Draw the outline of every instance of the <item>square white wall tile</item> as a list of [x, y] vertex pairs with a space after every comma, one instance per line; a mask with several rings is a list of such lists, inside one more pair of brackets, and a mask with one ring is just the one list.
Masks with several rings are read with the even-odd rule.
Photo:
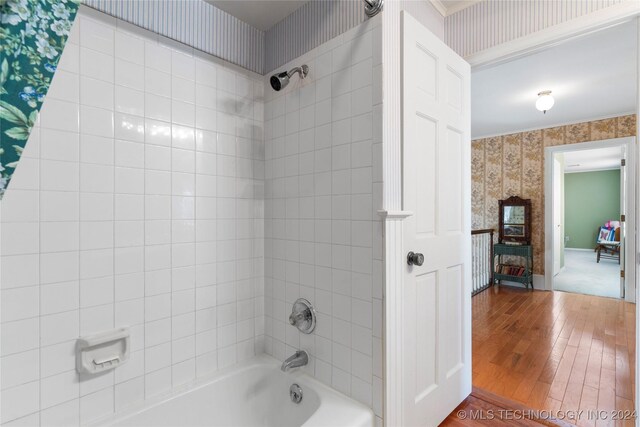
[[[375, 255], [372, 242], [381, 240], [380, 220], [373, 213], [382, 206], [374, 206], [374, 182], [380, 178], [381, 161], [374, 162], [372, 141], [378, 138], [373, 126], [374, 101], [374, 76], [373, 51], [381, 48], [374, 45], [371, 28], [357, 27], [361, 34], [333, 40], [310, 53], [308, 62], [314, 64], [314, 70], [301, 85], [291, 86], [280, 92], [267, 91], [265, 117], [265, 329], [265, 350], [277, 358], [288, 356], [293, 349], [302, 346], [310, 352], [315, 362], [311, 373], [320, 380], [370, 406], [374, 403], [372, 343], [374, 318], [378, 318], [373, 302]], [[314, 339], [310, 340], [288, 324], [287, 318], [292, 303], [299, 295], [308, 298], [318, 310], [318, 323]]]
[[[20, 242], [16, 233], [2, 232], [2, 290], [18, 309], [2, 310], [2, 364], [15, 367], [15, 377], [2, 380], [3, 399], [9, 389], [22, 399], [2, 421], [35, 414], [43, 422], [70, 424], [85, 423], [265, 350], [277, 357], [285, 357], [298, 345], [309, 349], [315, 362], [309, 370], [321, 380], [371, 406], [379, 401], [380, 387], [373, 376], [379, 369], [372, 339], [380, 334], [379, 252], [372, 247], [380, 241], [374, 181], [380, 183], [381, 155], [371, 144], [381, 140], [374, 103], [380, 103], [378, 52], [371, 30], [334, 40], [305, 56], [314, 70], [306, 81], [275, 94], [266, 82], [202, 57], [194, 58], [190, 49], [174, 50], [154, 35], [105, 16], [81, 11], [81, 25], [74, 31], [61, 62], [62, 73], [43, 109], [38, 150], [30, 150], [14, 180], [14, 188], [24, 192], [4, 199], [3, 219], [24, 233]], [[130, 364], [99, 381], [73, 380], [73, 344], [78, 335], [114, 327], [130, 323], [135, 351]], [[299, 296], [307, 297], [319, 307], [320, 323], [314, 340], [302, 336], [285, 322], [291, 303]], [[25, 371], [39, 363], [37, 375]]]
[[[262, 80], [202, 55], [196, 60], [187, 49], [179, 51], [159, 42], [158, 36], [82, 7], [39, 121], [2, 206], [1, 348], [2, 380], [2, 422], [38, 420], [47, 425], [81, 425], [214, 371], [261, 351], [253, 324], [263, 324], [262, 309], [252, 309], [263, 302], [253, 291], [254, 283], [262, 283], [264, 260], [260, 230], [264, 228], [261, 193], [253, 190], [263, 187], [260, 171], [265, 152], [253, 149], [263, 123], [262, 110], [256, 107], [262, 94]], [[75, 371], [75, 341], [79, 336], [127, 325], [131, 328], [133, 354], [128, 364], [100, 378], [78, 377]], [[240, 294], [240, 316], [224, 315], [223, 344], [218, 356], [218, 306]], [[218, 233], [217, 221], [220, 205], [222, 216], [239, 214], [244, 222], [232, 225], [231, 233]], [[236, 273], [236, 250], [251, 268]], [[226, 286], [221, 301], [217, 298], [218, 277]], [[219, 82], [228, 91], [221, 97], [218, 90]], [[220, 164], [217, 154], [219, 145], [225, 158]]]

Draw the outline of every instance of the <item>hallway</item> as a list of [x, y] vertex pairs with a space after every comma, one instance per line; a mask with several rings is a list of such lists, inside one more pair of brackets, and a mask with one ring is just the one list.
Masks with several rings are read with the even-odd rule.
[[[560, 292], [535, 292], [500, 286], [495, 287], [472, 297], [473, 315], [473, 385], [477, 387], [537, 409], [556, 410], [633, 410], [634, 390], [635, 338], [635, 305], [620, 300]], [[599, 422], [579, 420], [576, 425], [615, 425]]]

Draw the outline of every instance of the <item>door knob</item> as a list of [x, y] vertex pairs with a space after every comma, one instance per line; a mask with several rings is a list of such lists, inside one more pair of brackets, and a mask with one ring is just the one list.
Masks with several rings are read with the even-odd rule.
[[409, 252], [407, 256], [407, 264], [410, 265], [422, 266], [424, 261], [424, 257], [423, 254], [419, 253]]

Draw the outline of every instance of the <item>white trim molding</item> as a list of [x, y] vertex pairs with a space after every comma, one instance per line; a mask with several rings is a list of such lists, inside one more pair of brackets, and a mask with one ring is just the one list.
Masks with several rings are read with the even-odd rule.
[[458, 2], [457, 4], [451, 6], [447, 6], [442, 0], [430, 0], [433, 5], [438, 11], [442, 16], [446, 17], [452, 15], [461, 11], [478, 3], [483, 0], [470, 0], [462, 2]]
[[627, 147], [627, 162], [626, 166], [628, 175], [627, 188], [626, 234], [626, 241], [624, 261], [625, 271], [625, 302], [636, 302], [636, 261], [635, 257], [636, 249], [636, 186], [637, 179], [636, 164], [636, 137], [624, 137], [605, 140], [545, 147], [544, 156], [544, 218], [545, 236], [544, 261], [545, 265], [544, 284], [544, 289], [549, 291], [553, 290], [553, 270], [554, 248], [552, 235], [554, 231], [552, 206], [553, 194], [553, 163], [554, 154], [558, 153], [607, 147]]
[[430, 0], [435, 9], [444, 17], [445, 17], [449, 14], [447, 8], [441, 0]]
[[[538, 290], [542, 291], [546, 290], [545, 287], [545, 275], [535, 274], [533, 276], [533, 281], [532, 285], [534, 290]], [[513, 287], [521, 289], [527, 289], [522, 283], [506, 281], [507, 280], [499, 282], [501, 283], [497, 286], [506, 286]]]
[[533, 131], [540, 131], [548, 128], [566, 126], [591, 122], [609, 119], [636, 114], [635, 110], [633, 111], [628, 111], [620, 113], [610, 114], [591, 117], [587, 117], [577, 120], [558, 122], [552, 122], [542, 127], [538, 126], [529, 128], [522, 128], [506, 133], [502, 132], [498, 133], [481, 135], [476, 136], [472, 135], [472, 140], [484, 139]]
[[402, 329], [403, 313], [403, 289], [405, 260], [403, 258], [403, 221], [414, 213], [406, 211], [379, 211], [379, 214], [385, 218], [383, 231], [384, 241], [384, 296], [383, 327], [384, 365], [385, 391], [384, 398], [384, 414], [385, 426], [402, 426], [403, 391], [402, 376], [403, 368], [402, 364], [403, 340]]
[[409, 211], [395, 211], [379, 210], [378, 213], [381, 217], [385, 219], [389, 218], [390, 219], [403, 219], [413, 215], [413, 212]]

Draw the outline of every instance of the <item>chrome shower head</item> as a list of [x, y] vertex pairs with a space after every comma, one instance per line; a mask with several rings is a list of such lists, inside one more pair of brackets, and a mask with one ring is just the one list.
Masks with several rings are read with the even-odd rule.
[[302, 65], [301, 67], [297, 67], [293, 69], [288, 72], [283, 72], [275, 74], [270, 77], [270, 83], [272, 87], [275, 91], [279, 91], [284, 88], [289, 84], [290, 77], [296, 73], [298, 73], [301, 79], [303, 79], [307, 76], [309, 69], [307, 65]]
[[279, 91], [283, 88], [287, 86], [289, 82], [289, 75], [286, 71], [281, 73], [272, 75], [270, 79], [270, 83], [272, 87], [275, 91]]

